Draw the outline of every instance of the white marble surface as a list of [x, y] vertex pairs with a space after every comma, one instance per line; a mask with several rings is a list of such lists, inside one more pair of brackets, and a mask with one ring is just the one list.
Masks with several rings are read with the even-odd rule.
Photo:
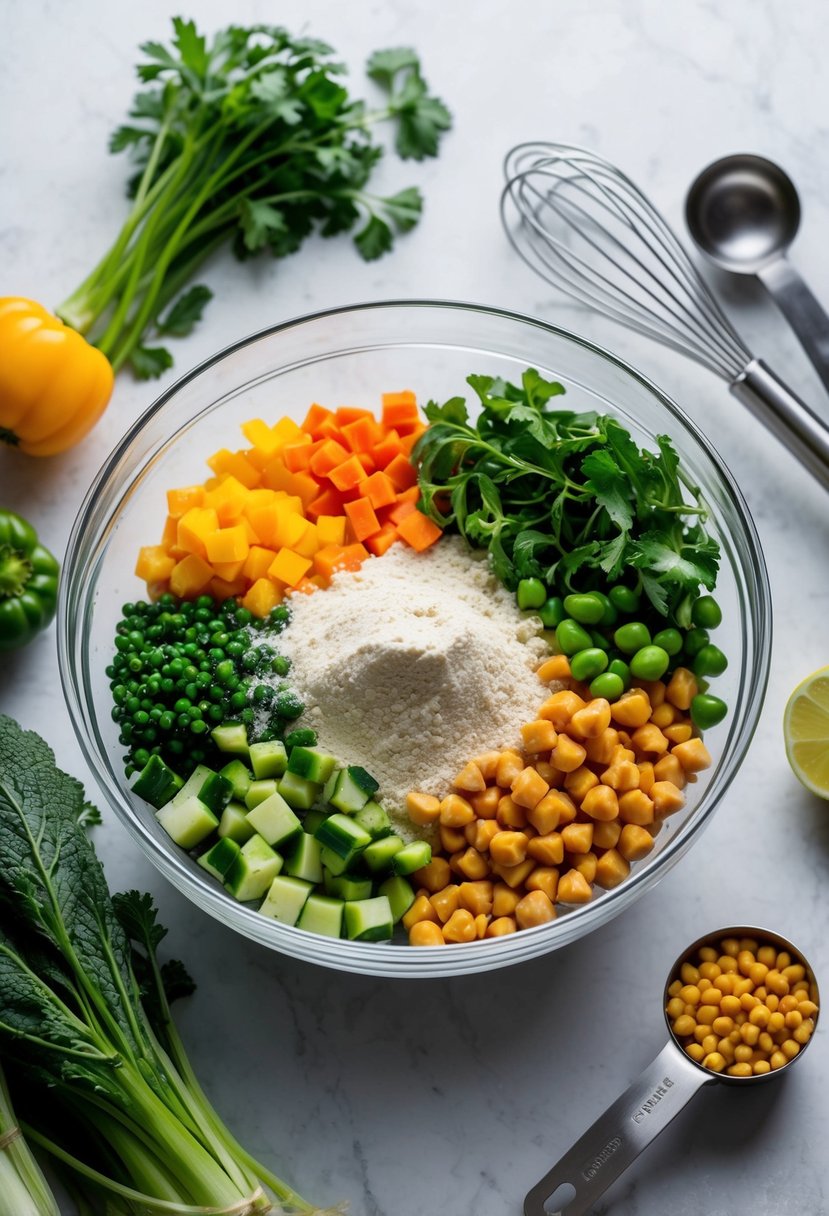
[[[829, 810], [798, 787], [785, 762], [780, 723], [786, 696], [798, 679], [829, 660], [826, 497], [704, 371], [644, 340], [560, 303], [512, 257], [500, 230], [497, 207], [502, 155], [515, 141], [556, 137], [590, 145], [627, 168], [678, 225], [685, 187], [701, 166], [728, 151], [751, 150], [780, 159], [801, 189], [805, 221], [792, 258], [829, 302], [829, 175], [825, 57], [829, 15], [821, 0], [664, 4], [657, 0], [481, 0], [450, 4], [405, 0], [345, 5], [334, 0], [236, 0], [233, 20], [278, 20], [328, 38], [355, 70], [374, 47], [414, 43], [421, 51], [428, 77], [451, 106], [457, 122], [438, 162], [384, 168], [388, 182], [421, 184], [428, 202], [423, 222], [390, 258], [365, 266], [345, 241], [313, 244], [285, 264], [238, 264], [217, 256], [205, 277], [217, 293], [207, 321], [175, 351], [179, 371], [255, 328], [326, 305], [409, 295], [467, 299], [537, 313], [598, 339], [650, 374], [711, 434], [744, 490], [762, 536], [774, 593], [776, 633], [768, 698], [749, 757], [707, 833], [670, 875], [621, 919], [565, 951], [525, 966], [459, 982], [391, 983], [333, 974], [267, 953], [208, 920], [165, 884], [109, 815], [96, 839], [113, 885], [152, 888], [171, 927], [170, 947], [187, 957], [201, 991], [178, 1015], [197, 1068], [221, 1111], [245, 1139], [320, 1203], [348, 1199], [354, 1216], [508, 1216], [519, 1213], [524, 1192], [661, 1047], [663, 1029], [658, 997], [666, 967], [688, 939], [707, 927], [744, 920], [772, 924], [801, 943], [828, 985], [829, 949], [825, 932]], [[168, 7], [159, 0], [129, 6], [96, 0], [30, 0], [4, 6], [0, 66], [0, 290], [56, 303], [79, 281], [119, 223], [124, 165], [106, 154], [107, 137], [131, 100], [137, 42], [166, 35]], [[825, 1147], [827, 1045], [824, 1032], [790, 1078], [745, 1094], [720, 1087], [705, 1091], [594, 1210], [631, 1216], [829, 1211], [829, 1175]], [[107, 416], [82, 447], [59, 459], [38, 463], [0, 452], [0, 498], [35, 521], [46, 543], [59, 554], [88, 482], [112, 445], [158, 390], [122, 377]], [[64, 765], [96, 789], [83, 764], [60, 696], [53, 630], [0, 670], [0, 706], [47, 735]], [[721, 285], [746, 338], [802, 392], [827, 409], [816, 378], [772, 305], [758, 291]], [[188, 11], [211, 29], [232, 15], [219, 0], [193, 0]]]

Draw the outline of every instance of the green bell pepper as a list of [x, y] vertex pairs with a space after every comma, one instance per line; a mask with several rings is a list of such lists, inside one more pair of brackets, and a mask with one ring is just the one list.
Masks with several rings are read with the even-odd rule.
[[52, 621], [56, 611], [58, 587], [59, 563], [51, 553], [39, 543], [37, 533], [31, 525], [18, 515], [8, 510], [0, 509], [0, 652], [12, 650], [25, 645]]

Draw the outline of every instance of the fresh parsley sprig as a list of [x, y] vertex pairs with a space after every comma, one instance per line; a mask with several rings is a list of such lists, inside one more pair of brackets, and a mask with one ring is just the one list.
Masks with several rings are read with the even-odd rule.
[[464, 398], [455, 397], [441, 405], [431, 401], [424, 410], [430, 424], [412, 453], [418, 468], [423, 510], [442, 527], [457, 530], [474, 547], [488, 549], [494, 572], [512, 590], [521, 579], [538, 577], [561, 593], [605, 589], [635, 571], [638, 584], [659, 614], [690, 626], [690, 607], [701, 587], [714, 588], [719, 564], [719, 546], [704, 528], [707, 513], [697, 488], [688, 483], [669, 437], [657, 436], [657, 452], [639, 448], [627, 430], [610, 416], [553, 409], [550, 403], [564, 392], [563, 386], [528, 368], [517, 386], [489, 376], [471, 375], [467, 381], [482, 405], [476, 421], [471, 422]]
[[138, 377], [157, 376], [173, 363], [168, 350], [149, 341], [189, 333], [212, 294], [201, 284], [184, 289], [196, 270], [215, 249], [229, 241], [239, 259], [265, 252], [279, 258], [295, 252], [314, 230], [327, 237], [356, 228], [355, 244], [364, 260], [376, 259], [391, 249], [395, 236], [415, 226], [423, 208], [420, 191], [412, 186], [384, 198], [366, 188], [384, 148], [371, 140], [376, 125], [391, 122], [399, 156], [418, 160], [437, 154], [441, 136], [452, 125], [448, 109], [428, 89], [415, 51], [399, 49], [377, 52], [369, 59], [367, 71], [384, 95], [384, 104], [371, 111], [339, 82], [345, 71], [326, 42], [293, 36], [277, 25], [229, 26], [208, 40], [191, 21], [175, 18], [172, 43], [147, 42], [141, 48], [146, 58], [136, 69], [143, 88], [135, 97], [128, 122], [117, 129], [110, 142], [111, 152], [129, 151], [137, 171], [129, 183], [133, 207], [114, 244], [86, 280], [58, 309], [59, 315], [100, 347], [117, 370], [127, 363]]

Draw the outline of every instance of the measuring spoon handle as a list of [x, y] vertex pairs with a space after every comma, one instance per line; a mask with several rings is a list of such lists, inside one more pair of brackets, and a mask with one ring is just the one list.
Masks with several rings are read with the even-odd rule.
[[791, 326], [819, 375], [825, 387], [829, 390], [829, 316], [800, 275], [785, 257], [781, 257], [756, 272]]
[[[641, 1075], [605, 1112], [524, 1198], [524, 1216], [554, 1216], [556, 1211], [564, 1216], [583, 1216], [609, 1187], [684, 1107], [701, 1086], [712, 1083], [716, 1079], [691, 1062], [670, 1040]], [[566, 1183], [571, 1189], [569, 1197], [556, 1209], [546, 1207], [545, 1203]]]

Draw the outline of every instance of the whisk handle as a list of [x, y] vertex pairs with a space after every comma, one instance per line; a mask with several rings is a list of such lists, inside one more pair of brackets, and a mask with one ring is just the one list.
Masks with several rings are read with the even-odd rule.
[[731, 391], [793, 454], [801, 463], [825, 488], [829, 490], [829, 427], [779, 379], [776, 375], [762, 360], [753, 359], [730, 385]]

